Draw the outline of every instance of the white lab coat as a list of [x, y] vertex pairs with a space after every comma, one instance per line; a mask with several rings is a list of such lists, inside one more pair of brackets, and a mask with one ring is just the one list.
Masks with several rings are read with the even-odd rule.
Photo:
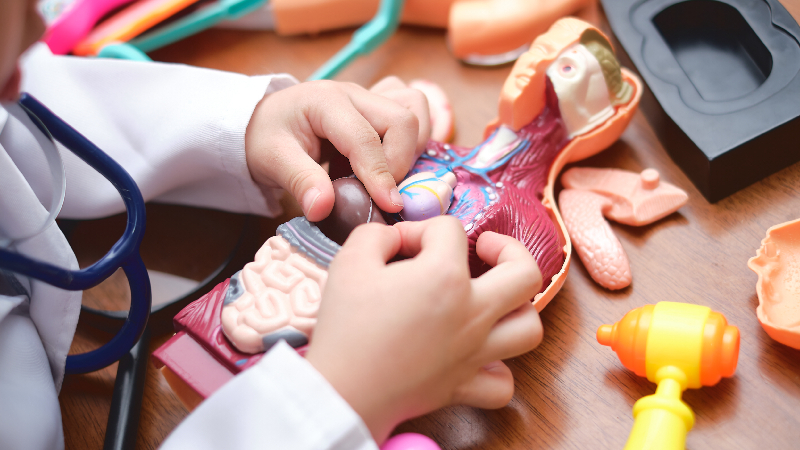
[[[272, 216], [281, 213], [276, 194], [261, 191], [249, 175], [244, 152], [244, 134], [255, 105], [265, 94], [296, 84], [296, 79], [286, 75], [254, 77], [176, 65], [53, 56], [45, 46], [37, 45], [22, 58], [23, 88], [115, 159], [134, 177], [145, 199]], [[373, 449], [377, 447], [360, 418], [313, 367], [285, 345], [277, 346], [255, 366], [236, 377], [196, 409], [163, 444], [164, 449], [261, 448], [322, 449]], [[65, 361], [75, 330], [80, 309], [81, 293], [64, 291], [34, 280], [15, 277], [25, 295], [0, 295], [0, 449], [62, 449], [64, 445], [58, 396], [64, 376]], [[48, 143], [23, 114], [8, 115], [15, 105], [0, 107], [0, 235], [19, 236], [32, 229], [48, 215], [44, 206], [50, 203], [49, 171], [40, 147]], [[59, 146], [66, 170], [67, 190], [61, 218], [96, 218], [125, 211], [122, 202], [112, 185], [71, 153]], [[16, 244], [15, 251], [65, 267], [78, 269], [76, 257], [56, 225], [41, 234]]]

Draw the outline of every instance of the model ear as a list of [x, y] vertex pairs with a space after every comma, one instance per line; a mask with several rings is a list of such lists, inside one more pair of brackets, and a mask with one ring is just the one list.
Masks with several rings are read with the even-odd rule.
[[622, 81], [623, 85], [623, 88], [619, 95], [612, 95], [611, 103], [616, 107], [626, 105], [632, 101], [636, 98], [636, 87], [630, 82], [623, 77]]
[[617, 108], [622, 108], [635, 110], [638, 106], [643, 86], [641, 81], [638, 76], [634, 74], [629, 70], [622, 66], [620, 70], [623, 84], [625, 86], [623, 91], [625, 95], [618, 95], [611, 103]]

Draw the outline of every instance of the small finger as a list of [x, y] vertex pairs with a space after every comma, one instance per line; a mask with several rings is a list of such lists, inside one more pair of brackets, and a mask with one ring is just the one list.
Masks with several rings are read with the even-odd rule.
[[524, 304], [504, 317], [494, 325], [481, 349], [477, 354], [481, 361], [491, 361], [497, 359], [508, 359], [529, 352], [541, 343], [543, 336], [543, 329], [540, 318], [533, 304], [526, 301]]
[[534, 258], [526, 248], [518, 241], [511, 237], [491, 232], [484, 232], [479, 236], [476, 246], [476, 252], [481, 259], [493, 267], [488, 271], [472, 281], [476, 299], [494, 312], [496, 318], [501, 317], [523, 304], [532, 300], [541, 288], [542, 277]]
[[399, 77], [395, 76], [387, 76], [379, 81], [369, 89], [369, 91], [378, 94], [382, 94], [389, 91], [401, 89], [405, 89], [408, 87]]
[[350, 234], [332, 263], [343, 264], [347, 267], [357, 267], [362, 264], [384, 264], [396, 255], [401, 245], [400, 233], [392, 227], [383, 224], [370, 223], [357, 226]]
[[412, 112], [418, 119], [419, 126], [414, 161], [424, 151], [431, 136], [432, 130], [432, 123], [431, 111], [428, 98], [421, 90], [414, 88], [405, 88], [399, 89], [389, 90], [380, 94], [394, 101]]
[[452, 264], [464, 263], [466, 265], [468, 253], [468, 240], [459, 220], [447, 215], [416, 222], [411, 221], [398, 223], [393, 226], [400, 232], [401, 240], [401, 246], [399, 252], [402, 256], [425, 258], [439, 262], [444, 258], [448, 259]]
[[385, 98], [368, 92], [359, 86], [325, 81], [314, 81], [315, 87], [321, 94], [316, 97], [305, 100], [304, 109], [307, 120], [316, 136], [329, 140], [338, 151], [348, 158], [353, 171], [365, 186], [370, 195], [382, 210], [389, 212], [399, 212], [402, 208], [402, 200], [385, 154], [380, 135], [385, 132], [383, 128], [372, 123], [356, 107], [352, 98], [367, 95], [373, 96], [379, 102], [387, 102], [395, 108], [404, 110], [409, 114], [404, 108]]
[[[387, 94], [379, 95], [363, 90], [355, 90], [349, 93], [353, 104], [374, 129], [382, 138], [382, 144], [383, 152], [391, 173], [397, 183], [401, 181], [408, 172], [416, 159], [421, 119], [417, 114], [398, 102]], [[393, 90], [393, 94], [409, 103], [425, 101], [421, 97], [415, 100], [411, 99], [417, 95], [415, 91], [408, 89], [405, 95]]]
[[495, 361], [481, 368], [474, 377], [457, 388], [453, 404], [464, 405], [487, 409], [495, 409], [504, 407], [510, 402], [514, 392], [514, 383], [513, 376], [509, 368], [501, 361]]

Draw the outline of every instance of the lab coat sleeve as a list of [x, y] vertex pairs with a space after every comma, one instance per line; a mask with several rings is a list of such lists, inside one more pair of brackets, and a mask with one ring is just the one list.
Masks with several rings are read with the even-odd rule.
[[[273, 216], [280, 214], [279, 189], [260, 189], [252, 179], [246, 164], [244, 145], [245, 132], [254, 109], [264, 95], [296, 84], [297, 80], [288, 75], [250, 76], [181, 65], [52, 55], [45, 45], [37, 44], [22, 59], [23, 91], [30, 93], [122, 165], [135, 179], [146, 200], [214, 208], [228, 211]], [[125, 211], [117, 192], [110, 183], [71, 153], [61, 148], [67, 176], [67, 192], [60, 218], [95, 218]], [[45, 168], [40, 166], [25, 174], [36, 192], [45, 191], [39, 184], [47, 184]]]
[[282, 449], [305, 450], [319, 449], [344, 450], [378, 450], [362, 420], [315, 369], [284, 342], [280, 342], [254, 366], [238, 375], [207, 399], [175, 429], [162, 446], [161, 450], [195, 449]]

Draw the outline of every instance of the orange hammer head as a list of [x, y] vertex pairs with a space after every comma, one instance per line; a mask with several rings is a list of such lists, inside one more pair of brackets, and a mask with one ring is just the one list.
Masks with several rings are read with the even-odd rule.
[[661, 367], [674, 366], [686, 375], [687, 387], [695, 388], [714, 385], [723, 377], [732, 377], [737, 366], [740, 337], [738, 328], [728, 325], [725, 316], [706, 307], [681, 303], [663, 302], [656, 305], [648, 305], [632, 310], [614, 325], [602, 325], [597, 332], [597, 339], [600, 344], [611, 347], [618, 355], [623, 365], [640, 376], [644, 376], [657, 383], [656, 374]]

